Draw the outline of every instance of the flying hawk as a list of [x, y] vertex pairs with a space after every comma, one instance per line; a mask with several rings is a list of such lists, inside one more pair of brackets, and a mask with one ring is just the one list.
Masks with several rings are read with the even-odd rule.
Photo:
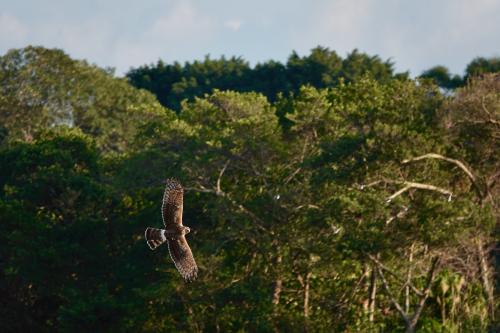
[[183, 201], [183, 189], [180, 183], [174, 179], [167, 179], [162, 204], [162, 219], [166, 229], [147, 228], [145, 232], [145, 238], [150, 249], [154, 250], [166, 241], [167, 243], [171, 258], [185, 281], [190, 282], [197, 278], [198, 268], [190, 248], [185, 237], [186, 234], [190, 232], [190, 228], [182, 225]]

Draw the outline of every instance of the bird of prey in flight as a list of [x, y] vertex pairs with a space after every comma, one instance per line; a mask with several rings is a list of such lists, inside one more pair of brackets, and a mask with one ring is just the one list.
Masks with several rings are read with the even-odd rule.
[[191, 282], [197, 278], [198, 268], [190, 248], [185, 237], [190, 231], [190, 228], [183, 225], [182, 221], [183, 207], [183, 189], [180, 183], [174, 179], [167, 179], [162, 204], [162, 217], [165, 228], [161, 229], [148, 227], [145, 232], [145, 238], [150, 249], [154, 250], [162, 244], [166, 242], [172, 259], [176, 267], [186, 282]]

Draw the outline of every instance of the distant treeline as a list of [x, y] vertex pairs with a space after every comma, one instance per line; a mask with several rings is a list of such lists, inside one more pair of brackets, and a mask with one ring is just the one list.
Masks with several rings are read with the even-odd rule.
[[[377, 55], [372, 56], [355, 49], [344, 58], [328, 48], [319, 46], [311, 50], [309, 55], [300, 57], [295, 51], [290, 55], [285, 64], [272, 60], [252, 66], [241, 57], [212, 59], [208, 56], [202, 61], [187, 62], [183, 64], [176, 62], [168, 64], [160, 60], [156, 64], [146, 65], [130, 70], [126, 75], [133, 86], [146, 89], [156, 95], [161, 104], [177, 111], [180, 110], [180, 102], [185, 99], [192, 100], [196, 95], [200, 97], [216, 89], [243, 92], [253, 91], [261, 93], [274, 102], [279, 94], [286, 96], [297, 92], [302, 85], [309, 85], [318, 88], [336, 87], [341, 80], [347, 83], [356, 81], [368, 74], [381, 83], [394, 78], [408, 78], [408, 72], [396, 73], [392, 60], [383, 60]], [[476, 58], [468, 64], [464, 76], [454, 75], [444, 66], [435, 66], [423, 72], [421, 77], [431, 79], [442, 88], [453, 89], [464, 85], [468, 78], [478, 74], [500, 72], [500, 58]]]

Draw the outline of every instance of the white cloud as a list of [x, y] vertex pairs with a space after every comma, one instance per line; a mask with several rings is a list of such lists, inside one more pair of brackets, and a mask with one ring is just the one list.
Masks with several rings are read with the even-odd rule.
[[500, 13], [500, 1], [492, 0], [480, 0], [473, 2], [466, 0], [435, 1], [425, 0], [415, 3], [392, 0], [359, 0], [355, 1], [343, 0], [321, 2], [311, 11], [305, 25], [298, 27], [295, 33], [294, 45], [304, 52], [317, 45], [327, 46], [343, 55], [355, 48], [370, 54], [378, 54], [382, 59], [392, 58], [396, 63], [397, 70], [411, 69], [411, 75], [418, 75], [423, 70], [437, 64], [444, 64], [454, 72], [461, 73], [469, 61], [476, 56], [493, 56], [486, 50], [491, 50], [493, 45], [498, 45], [500, 29], [498, 17]]
[[194, 39], [200, 39], [210, 34], [215, 26], [213, 20], [199, 11], [188, 1], [178, 1], [170, 12], [154, 21], [152, 25], [145, 35], [146, 38], [152, 38], [167, 41], [182, 41], [193, 38]]
[[49, 48], [59, 48], [70, 54], [72, 57], [80, 59], [87, 59], [91, 62], [97, 61], [102, 65], [107, 65], [106, 61], [113, 38], [109, 24], [104, 20], [100, 20], [92, 18], [78, 22], [66, 21], [68, 22], [52, 21], [46, 21], [25, 23], [13, 16], [6, 14], [0, 14], [0, 49], [5, 51], [11, 48], [21, 48], [30, 45], [40, 45]]
[[165, 46], [160, 43], [156, 44], [152, 44], [147, 42], [136, 42], [124, 39], [117, 42], [115, 44], [111, 51], [111, 61], [110, 61], [117, 70], [117, 74], [121, 74], [124, 73], [132, 67], [136, 67], [154, 62], [161, 58], [164, 59], [164, 52]]
[[[500, 31], [500, 0], [424, 0], [418, 1], [384, 0], [331, 0], [272, 2], [261, 0], [243, 5], [229, 0], [209, 2], [198, 0], [149, 0], [143, 4], [129, 0], [108, 0], [96, 8], [80, 2], [62, 2], [58, 4], [44, 4], [31, 0], [32, 4], [28, 9], [17, 6], [15, 1], [7, 2], [0, 10], [0, 53], [30, 44], [61, 48], [75, 58], [85, 58], [102, 66], [115, 66], [119, 75], [130, 68], [161, 59], [168, 61], [201, 59], [207, 53], [217, 56], [239, 54], [251, 61], [273, 59], [284, 61], [293, 49], [304, 55], [317, 45], [326, 46], [343, 56], [355, 48], [384, 59], [393, 58], [399, 71], [411, 69], [413, 76], [436, 64], [445, 64], [452, 72], [460, 73], [468, 62], [477, 56], [497, 56]], [[266, 4], [266, 12], [258, 9]], [[120, 5], [123, 10], [118, 14], [116, 10]]]
[[190, 1], [178, 1], [163, 14], [165, 15], [159, 15], [144, 31], [134, 38], [129, 38], [126, 36], [118, 36], [116, 43], [114, 45], [112, 55], [112, 63], [118, 68], [118, 73], [126, 71], [131, 67], [139, 66], [144, 64], [153, 62], [161, 58], [169, 61], [180, 60], [186, 57], [186, 54], [192, 54], [197, 50], [205, 47], [211, 42], [216, 30], [216, 25], [214, 20], [200, 11]]
[[[144, 22], [140, 29], [124, 29], [122, 22], [101, 13], [97, 13], [82, 17], [59, 17], [53, 20], [34, 20], [26, 25], [12, 15], [0, 14], [0, 49], [5, 51], [14, 47], [24, 47], [29, 44], [60, 48], [75, 58], [84, 59], [102, 66], [109, 66], [116, 67], [118, 74], [122, 74], [133, 66], [138, 66], [155, 61], [160, 58], [171, 60], [180, 60], [200, 49], [206, 48], [211, 42], [217, 28], [215, 20], [198, 9], [192, 2], [183, 0], [176, 0], [157, 8], [157, 12], [147, 13], [154, 19]], [[205, 54], [201, 53], [199, 58]]]
[[232, 20], [228, 20], [224, 22], [224, 27], [225, 27], [231, 30], [236, 31], [240, 30], [241, 27], [243, 23], [241, 20], [233, 19]]
[[309, 48], [319, 44], [330, 46], [341, 53], [349, 51], [356, 47], [359, 47], [359, 41], [363, 38], [363, 34], [370, 22], [370, 16], [372, 13], [372, 8], [375, 3], [375, 0], [361, 0], [357, 1], [343, 0], [323, 2], [312, 9], [310, 15], [306, 22], [306, 27], [298, 27], [295, 33], [295, 42], [301, 48]]
[[91, 18], [79, 24], [68, 24], [57, 27], [53, 27], [49, 30], [45, 32], [43, 38], [47, 40], [54, 39], [58, 40], [59, 46], [75, 55], [79, 58], [84, 58], [93, 61], [97, 60], [102, 61], [108, 60], [109, 50], [113, 45], [114, 32], [109, 23], [103, 20]]

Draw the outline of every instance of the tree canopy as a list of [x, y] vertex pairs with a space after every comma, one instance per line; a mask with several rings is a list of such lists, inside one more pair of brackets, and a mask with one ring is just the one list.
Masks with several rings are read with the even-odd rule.
[[295, 52], [291, 54], [285, 64], [271, 60], [263, 63], [259, 63], [252, 68], [249, 63], [238, 57], [213, 59], [208, 56], [202, 61], [187, 62], [182, 65], [177, 62], [167, 64], [160, 60], [157, 64], [147, 65], [132, 69], [126, 75], [132, 85], [136, 87], [146, 89], [154, 93], [163, 105], [173, 109], [179, 111], [181, 101], [185, 99], [191, 100], [195, 97], [200, 97], [207, 93], [211, 93], [214, 89], [244, 92], [252, 91], [262, 93], [271, 101], [275, 101], [279, 94], [288, 95], [298, 92], [301, 86], [310, 85], [320, 88], [333, 87], [343, 80], [347, 82], [355, 81], [368, 74], [381, 81], [386, 81], [395, 77], [406, 77], [405, 73], [395, 74], [393, 64], [390, 60], [383, 61], [377, 56], [370, 56], [355, 49], [343, 60], [335, 51], [319, 46], [311, 50], [310, 54], [302, 57]]
[[474, 59], [467, 65], [464, 76], [456, 75], [451, 74], [448, 68], [441, 65], [435, 66], [425, 71], [421, 75], [421, 77], [433, 80], [436, 84], [442, 88], [450, 90], [465, 86], [470, 79], [481, 75], [500, 72], [500, 58], [498, 57], [487, 58], [483, 57], [479, 57]]
[[124, 151], [128, 141], [134, 137], [138, 127], [155, 117], [164, 113], [164, 109], [150, 93], [133, 88], [123, 79], [114, 78], [112, 71], [104, 70], [81, 61], [73, 60], [61, 50], [38, 47], [28, 47], [24, 49], [11, 50], [0, 58], [0, 118], [4, 129], [12, 139], [26, 139], [33, 138], [39, 130], [53, 126], [64, 125], [78, 128], [95, 138], [98, 145], [107, 150]]
[[[178, 102], [176, 112], [163, 107], [151, 93], [133, 87], [124, 79], [116, 79], [110, 72], [68, 57], [62, 51], [31, 47], [11, 51], [0, 58], [0, 101], [0, 270], [0, 330], [6, 332], [24, 331], [141, 332], [363, 332], [367, 331], [450, 332], [495, 331], [498, 327], [498, 265], [494, 262], [499, 230], [499, 166], [500, 74], [472, 76], [451, 94], [444, 94], [432, 80], [395, 75], [391, 63], [353, 51], [344, 60], [328, 49], [317, 48], [304, 58], [292, 53], [286, 65], [271, 61], [251, 68], [238, 58], [146, 67], [129, 72], [129, 80], [157, 76], [146, 89], [176, 86], [161, 103]], [[177, 177], [185, 188], [184, 223], [194, 230], [187, 236], [200, 269], [198, 281], [186, 285], [178, 275], [165, 247], [151, 253], [143, 237], [146, 226], [162, 226], [160, 211], [164, 178]]]

